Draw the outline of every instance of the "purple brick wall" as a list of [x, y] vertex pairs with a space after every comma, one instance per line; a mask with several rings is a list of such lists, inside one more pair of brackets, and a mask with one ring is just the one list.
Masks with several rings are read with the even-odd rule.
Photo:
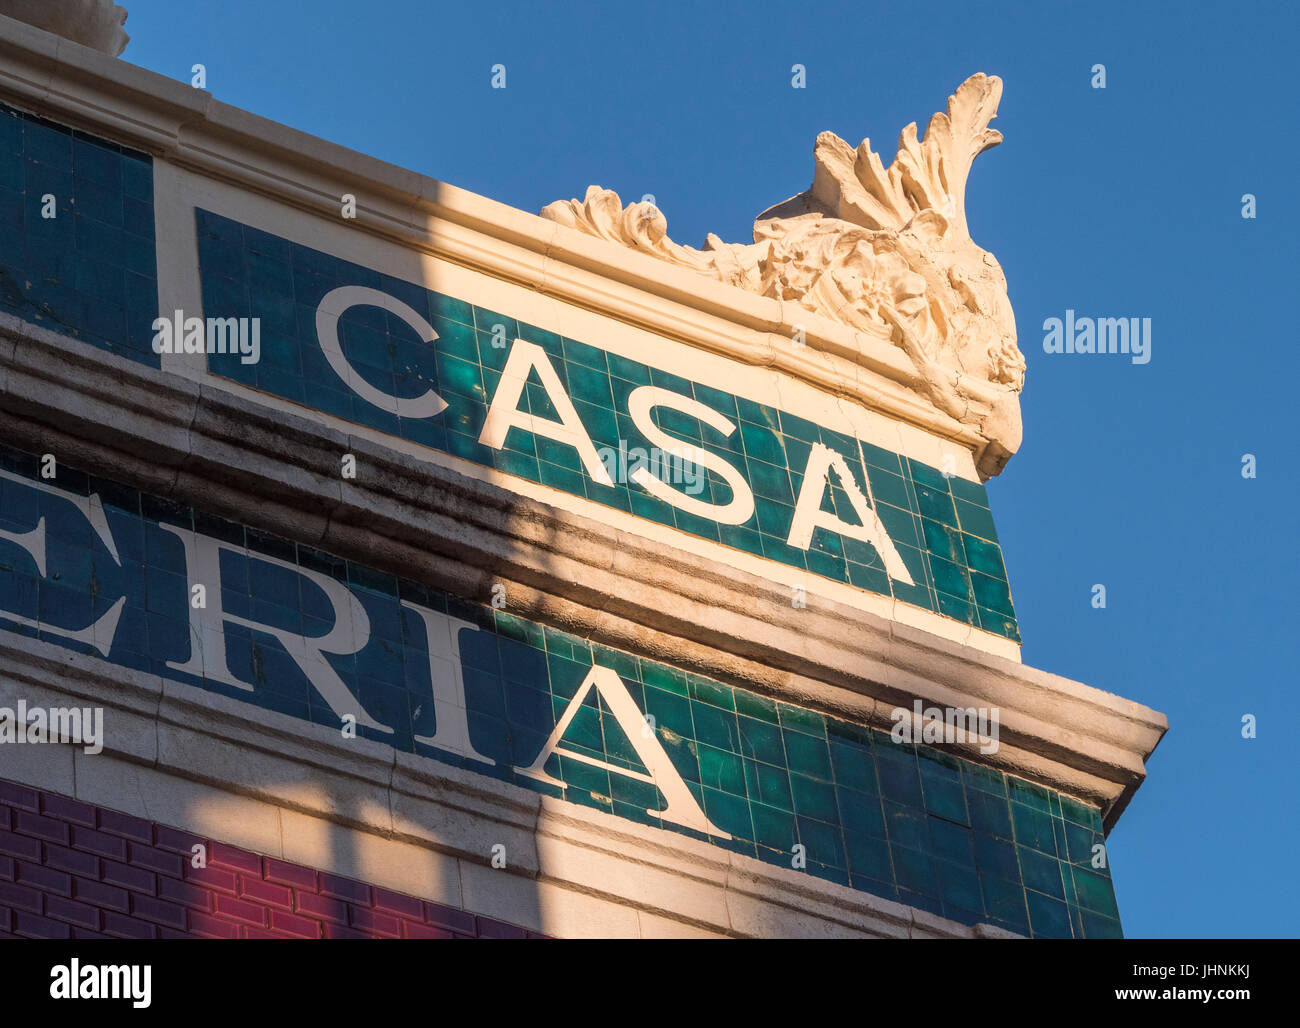
[[[459, 938], [542, 938], [516, 926], [252, 852], [43, 791], [0, 781], [0, 938]], [[192, 846], [205, 845], [208, 865], [201, 869], [191, 866]]]

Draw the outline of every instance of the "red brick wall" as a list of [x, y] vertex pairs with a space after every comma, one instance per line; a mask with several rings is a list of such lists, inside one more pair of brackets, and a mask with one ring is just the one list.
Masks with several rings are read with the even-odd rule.
[[[516, 926], [269, 857], [57, 795], [0, 781], [0, 937], [57, 938], [541, 938]], [[198, 843], [207, 847], [207, 867], [193, 868], [191, 847]]]

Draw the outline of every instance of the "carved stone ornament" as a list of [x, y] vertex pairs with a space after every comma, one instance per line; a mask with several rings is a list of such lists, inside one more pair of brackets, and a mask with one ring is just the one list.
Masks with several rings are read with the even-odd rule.
[[710, 233], [702, 250], [680, 245], [668, 238], [665, 217], [649, 202], [622, 206], [617, 194], [591, 185], [583, 201], [556, 201], [540, 212], [543, 217], [600, 238], [615, 242], [763, 296], [796, 303], [813, 312], [900, 347], [916, 369], [915, 387], [941, 410], [964, 424], [974, 423], [1000, 454], [996, 468], [1019, 447], [1021, 429], [1018, 397], [1026, 376], [1004, 274], [994, 257], [970, 239], [964, 207], [965, 185], [974, 157], [1003, 140], [1000, 132], [988, 128], [1003, 92], [1001, 79], [980, 73], [968, 78], [948, 100], [946, 113], [934, 114], [921, 141], [914, 122], [902, 130], [894, 162], [886, 169], [866, 139], [855, 149], [830, 131], [820, 134], [815, 142], [813, 184], [806, 191], [758, 215], [751, 244], [729, 244]]
[[130, 40], [123, 27], [128, 11], [111, 0], [0, 0], [0, 13], [115, 57], [120, 55]]

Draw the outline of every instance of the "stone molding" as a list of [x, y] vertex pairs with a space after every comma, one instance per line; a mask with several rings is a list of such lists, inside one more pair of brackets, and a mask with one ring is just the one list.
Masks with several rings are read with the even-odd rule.
[[120, 55], [130, 39], [123, 28], [129, 12], [111, 0], [0, 0], [0, 15], [18, 20], [113, 57]]

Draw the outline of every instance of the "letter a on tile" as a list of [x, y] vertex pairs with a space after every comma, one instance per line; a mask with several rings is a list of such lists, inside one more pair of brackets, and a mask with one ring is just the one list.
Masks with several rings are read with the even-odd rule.
[[[538, 436], [546, 437], [574, 448], [591, 478], [602, 485], [614, 486], [613, 480], [603, 464], [563, 384], [543, 348], [536, 344], [518, 338], [511, 349], [490, 406], [478, 442], [494, 449], [503, 448], [510, 428], [514, 427]], [[531, 371], [536, 373], [559, 418], [557, 422], [518, 409]]]
[[[807, 463], [787, 541], [788, 545], [801, 550], [808, 550], [816, 528], [828, 529], [851, 539], [870, 544], [880, 556], [890, 577], [910, 585], [915, 583], [877, 513], [870, 505], [858, 486], [844, 457], [822, 444], [813, 444]], [[854, 526], [821, 509], [832, 468], [860, 523]]]
[[[527, 768], [516, 768], [521, 774], [566, 789], [566, 783], [548, 774], [544, 769], [548, 760], [555, 754], [656, 786], [668, 804], [661, 810], [647, 809], [647, 813], [662, 820], [723, 839], [730, 839], [731, 835], [709, 821], [654, 734], [641, 732], [646, 720], [616, 672], [610, 668], [594, 665], [578, 689], [534, 763]], [[589, 692], [593, 687], [608, 707], [649, 774], [610, 764], [580, 752], [560, 747], [560, 742]]]

